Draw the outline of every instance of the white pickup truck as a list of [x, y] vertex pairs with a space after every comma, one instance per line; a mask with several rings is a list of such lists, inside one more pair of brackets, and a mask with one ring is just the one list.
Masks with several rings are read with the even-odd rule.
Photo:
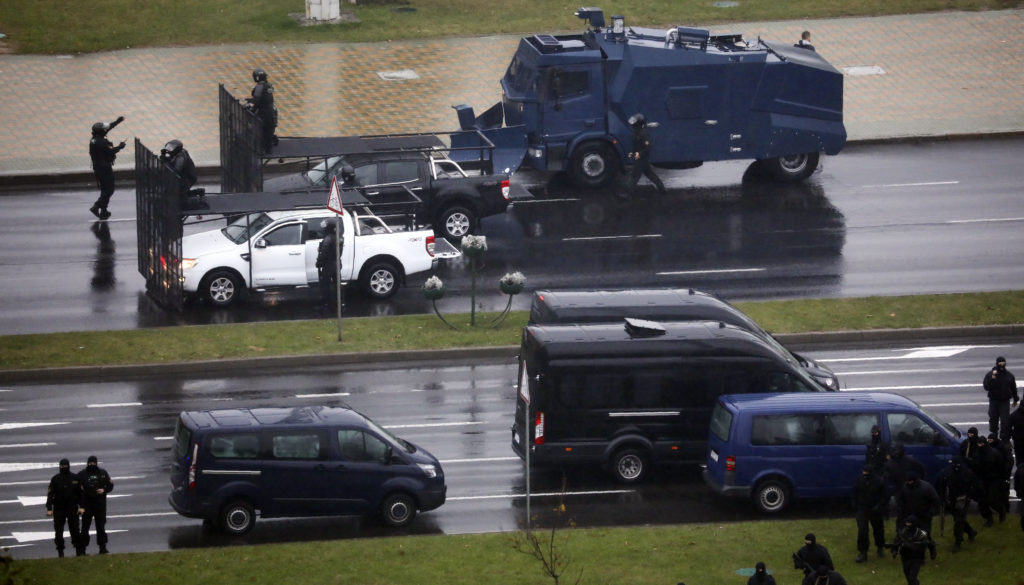
[[[223, 228], [184, 236], [181, 242], [183, 288], [186, 294], [197, 296], [215, 306], [227, 306], [237, 301], [247, 291], [259, 291], [316, 286], [318, 282], [316, 263], [319, 243], [324, 236], [323, 221], [335, 222], [336, 214], [326, 209], [256, 212], [240, 217]], [[373, 298], [387, 298], [393, 295], [408, 275], [432, 270], [439, 257], [454, 257], [462, 254], [441, 238], [436, 244], [445, 251], [435, 252], [435, 236], [432, 230], [399, 231], [374, 215], [345, 207], [341, 216], [342, 251], [340, 276], [342, 281], [357, 281], [361, 289]]]

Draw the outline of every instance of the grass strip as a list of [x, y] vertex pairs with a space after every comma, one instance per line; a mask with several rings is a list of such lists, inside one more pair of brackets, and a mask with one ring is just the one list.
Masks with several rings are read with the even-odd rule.
[[[7, 36], [4, 42], [20, 53], [44, 54], [83, 53], [141, 47], [236, 43], [346, 42], [384, 41], [498, 34], [516, 34], [583, 30], [583, 23], [572, 15], [581, 4], [544, 0], [512, 0], [500, 3], [487, 3], [474, 0], [343, 1], [340, 8], [358, 20], [304, 27], [294, 15], [305, 16], [304, 0], [247, 0], [244, 4], [233, 0], [96, 0], [70, 3], [64, 0], [3, 0], [0, 16], [0, 28]], [[949, 10], [965, 11], [1019, 8], [1018, 0], [792, 0], [772, 2], [742, 0], [732, 5], [702, 0], [621, 0], [603, 5], [607, 15], [624, 14], [628, 23], [646, 26], [707, 25], [731, 22], [771, 21], [922, 13]]]
[[[470, 327], [468, 313], [445, 316], [459, 329], [452, 331], [434, 315], [423, 315], [342, 319], [342, 341], [338, 342], [336, 320], [319, 320], [157, 328], [120, 331], [98, 331], [0, 336], [0, 370], [179, 362], [276, 356], [518, 345], [522, 328], [529, 316], [525, 311], [514, 312], [497, 328], [488, 326], [496, 313], [477, 314], [477, 327]], [[1024, 323], [1024, 291], [836, 299], [812, 299], [735, 303], [738, 307], [772, 333], [987, 325]]]
[[[15, 583], [40, 584], [111, 585], [149, 583], [187, 583], [201, 585], [332, 585], [478, 585], [485, 582], [506, 585], [534, 585], [555, 582], [543, 573], [538, 561], [513, 549], [516, 532], [469, 535], [442, 535], [355, 539], [271, 545], [220, 547], [163, 552], [14, 561], [11, 569], [17, 572]], [[843, 519], [766, 519], [736, 523], [578, 529], [566, 528], [554, 531], [554, 547], [570, 560], [560, 582], [583, 585], [663, 585], [682, 582], [691, 585], [744, 585], [748, 577], [737, 573], [763, 560], [779, 584], [799, 582], [804, 575], [794, 568], [790, 555], [800, 547], [805, 533], [814, 532], [819, 543], [828, 547], [837, 568], [849, 583], [889, 585], [904, 583], [899, 559], [870, 555], [867, 563], [855, 564], [856, 546], [855, 523], [852, 517]], [[962, 552], [952, 554], [952, 526], [948, 517], [945, 535], [936, 537], [940, 552], [936, 561], [926, 561], [920, 579], [929, 585], [978, 585], [1021, 583], [1024, 575], [1019, 559], [1020, 526], [1014, 514], [1005, 522], [983, 529], [976, 515], [970, 519], [981, 532], [975, 543], [965, 543]], [[892, 540], [893, 521], [886, 523], [887, 539]], [[535, 533], [549, 539], [551, 531]], [[569, 504], [566, 518], [572, 518], [572, 508]]]

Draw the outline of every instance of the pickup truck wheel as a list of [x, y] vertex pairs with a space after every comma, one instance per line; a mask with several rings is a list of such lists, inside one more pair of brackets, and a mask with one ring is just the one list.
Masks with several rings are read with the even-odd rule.
[[807, 179], [816, 169], [819, 162], [819, 152], [782, 156], [761, 161], [762, 166], [769, 171], [775, 179], [784, 182], [797, 182]]
[[231, 272], [223, 270], [219, 270], [206, 275], [201, 282], [199, 290], [201, 296], [210, 304], [216, 307], [226, 307], [237, 301], [243, 290], [242, 282], [236, 275]]
[[384, 299], [389, 298], [396, 293], [400, 277], [398, 270], [391, 264], [386, 262], [382, 262], [373, 265], [368, 269], [364, 271], [360, 281], [362, 287], [367, 294], [373, 298]]
[[438, 234], [451, 241], [456, 242], [460, 241], [462, 237], [471, 233], [476, 223], [476, 218], [474, 213], [466, 207], [458, 206], [453, 206], [442, 211], [438, 216], [436, 224], [438, 230]]
[[617, 173], [618, 166], [613, 148], [602, 142], [591, 142], [579, 146], [574, 152], [571, 159], [569, 171], [570, 177], [575, 184], [584, 187], [602, 187], [610, 183]]

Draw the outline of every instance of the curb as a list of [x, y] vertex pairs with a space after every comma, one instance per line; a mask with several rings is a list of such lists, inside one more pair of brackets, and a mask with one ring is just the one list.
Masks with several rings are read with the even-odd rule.
[[[480, 348], [454, 348], [438, 350], [409, 350], [384, 352], [324, 354], [181, 362], [161, 364], [137, 364], [12, 370], [0, 371], [0, 383], [29, 382], [96, 381], [157, 378], [165, 378], [169, 375], [182, 376], [256, 374], [272, 368], [332, 367], [347, 371], [354, 371], [379, 367], [383, 364], [406, 368], [434, 366], [443, 361], [445, 365], [501, 360], [515, 363], [519, 346], [495, 346]], [[787, 347], [793, 349], [825, 349], [870, 347], [880, 343], [906, 345], [936, 342], [975, 343], [1024, 342], [1024, 324], [969, 327], [946, 327], [781, 334], [775, 337]]]
[[[3, 179], [3, 185], [0, 189], [0, 196], [16, 190], [35, 189], [41, 190], [58, 186], [62, 187], [77, 186], [84, 188], [94, 188], [95, 180], [92, 170], [76, 170], [72, 171], [36, 174], [5, 173], [0, 171], [0, 179]], [[971, 134], [929, 135], [918, 135], [865, 138], [847, 141], [846, 145], [864, 145], [898, 143], [910, 143], [930, 141], [953, 141], [979, 139], [998, 139], [1024, 137], [1024, 130]], [[209, 165], [196, 167], [200, 179], [220, 180], [220, 166]], [[134, 169], [115, 169], [115, 180], [117, 184], [134, 183]]]

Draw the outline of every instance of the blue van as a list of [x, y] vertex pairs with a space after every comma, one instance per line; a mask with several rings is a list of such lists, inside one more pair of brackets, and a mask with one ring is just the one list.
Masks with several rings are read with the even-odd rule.
[[348, 407], [308, 407], [241, 409], [181, 412], [176, 423], [170, 469], [172, 490], [168, 500], [173, 509], [185, 517], [200, 518], [232, 535], [243, 535], [254, 527], [257, 510], [261, 517], [282, 517], [379, 514], [385, 523], [396, 528], [411, 523], [417, 512], [439, 508], [446, 500], [446, 488], [443, 471], [437, 459], [422, 448], [393, 435], [368, 418]]
[[897, 394], [873, 392], [845, 393], [762, 394], [722, 395], [712, 410], [704, 475], [705, 482], [716, 491], [727, 496], [752, 497], [755, 507], [766, 513], [779, 512], [788, 506], [793, 498], [831, 498], [849, 496], [863, 465], [872, 426], [880, 425], [883, 442], [903, 442], [907, 454], [924, 464], [931, 482], [958, 452], [962, 438], [957, 429], [924, 411], [913, 401]]

